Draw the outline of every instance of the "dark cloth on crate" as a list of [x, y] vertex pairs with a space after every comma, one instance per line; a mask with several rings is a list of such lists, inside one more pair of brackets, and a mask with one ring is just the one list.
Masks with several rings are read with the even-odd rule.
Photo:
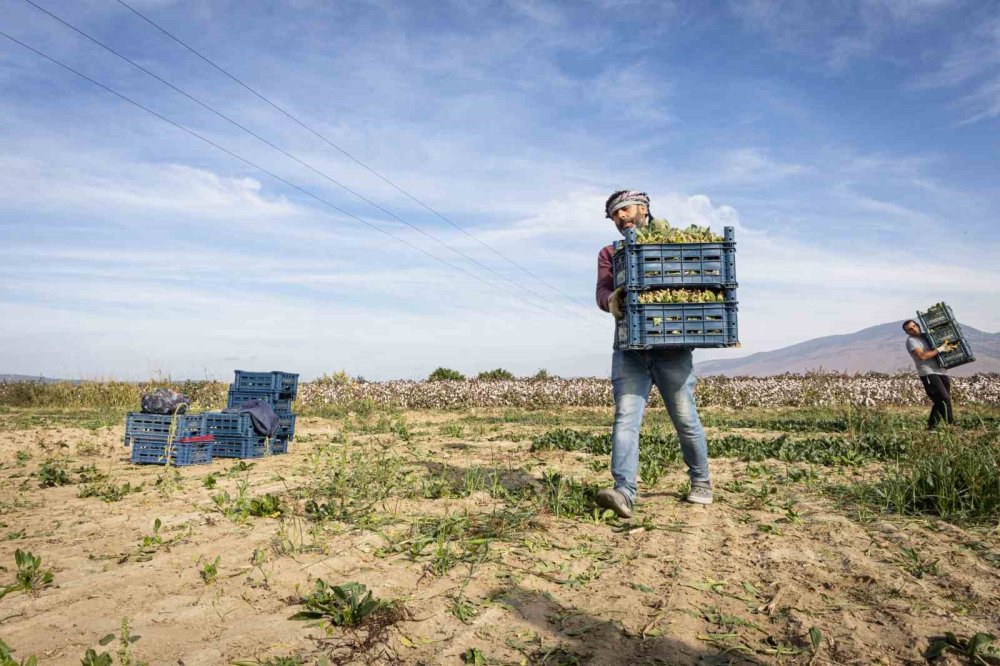
[[141, 399], [142, 412], [150, 414], [182, 414], [186, 413], [190, 404], [190, 399], [185, 395], [173, 390], [166, 388], [161, 388], [143, 395]]
[[269, 437], [273, 436], [279, 425], [279, 419], [270, 404], [261, 400], [252, 400], [241, 403], [239, 407], [228, 408], [222, 411], [230, 413], [249, 413], [254, 429], [257, 434]]
[[926, 393], [932, 401], [933, 405], [928, 421], [928, 429], [933, 429], [942, 418], [949, 424], [954, 424], [954, 418], [951, 397], [951, 387], [950, 376], [943, 374], [930, 374], [920, 377]]

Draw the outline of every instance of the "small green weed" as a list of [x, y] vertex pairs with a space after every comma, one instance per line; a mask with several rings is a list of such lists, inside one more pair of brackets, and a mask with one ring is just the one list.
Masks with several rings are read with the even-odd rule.
[[939, 574], [938, 564], [939, 559], [930, 560], [921, 555], [915, 548], [905, 547], [900, 547], [903, 557], [899, 562], [901, 567], [916, 578], [923, 578], [926, 574], [935, 575]]
[[331, 586], [321, 579], [317, 579], [313, 592], [299, 600], [306, 609], [291, 616], [290, 620], [326, 620], [334, 627], [356, 627], [367, 623], [381, 616], [397, 613], [400, 605], [395, 602], [388, 602], [375, 598], [365, 585], [357, 582], [352, 582]]
[[71, 483], [70, 479], [64, 464], [60, 461], [51, 459], [43, 462], [40, 467], [36, 475], [38, 479], [40, 486], [44, 488], [67, 485]]
[[93, 648], [87, 650], [81, 661], [81, 666], [113, 666], [113, 661], [111, 655], [106, 652], [104, 652], [97, 654]]
[[17, 662], [12, 655], [14, 650], [2, 640], [0, 640], [0, 666], [37, 666], [37, 657], [33, 655]]
[[26, 594], [35, 594], [52, 584], [54, 576], [51, 571], [46, 571], [41, 568], [41, 558], [29, 552], [18, 549], [15, 552], [15, 561], [17, 568], [14, 583], [0, 590], [0, 599], [14, 591], [19, 591]]
[[205, 562], [199, 572], [200, 576], [206, 585], [211, 584], [215, 581], [218, 575], [218, 569], [221, 558], [221, 556], [217, 556], [212, 562]]
[[478, 648], [474, 647], [468, 649], [461, 655], [462, 663], [465, 664], [478, 666], [488, 664], [488, 662], [483, 652]]
[[930, 660], [939, 658], [949, 653], [968, 658], [970, 664], [1000, 665], [1000, 647], [994, 645], [997, 639], [995, 635], [990, 633], [979, 632], [970, 637], [963, 636], [947, 631], [943, 636], [932, 637], [930, 646], [925, 655]]

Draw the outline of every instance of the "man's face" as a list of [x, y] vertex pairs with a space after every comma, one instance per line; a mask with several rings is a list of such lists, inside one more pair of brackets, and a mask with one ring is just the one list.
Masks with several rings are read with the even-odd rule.
[[646, 206], [639, 204], [631, 204], [618, 209], [614, 212], [611, 217], [619, 231], [624, 234], [625, 230], [634, 227], [645, 227], [648, 223]]
[[920, 330], [918, 326], [913, 322], [908, 322], [905, 327], [904, 330], [910, 335], [916, 336], [920, 335]]

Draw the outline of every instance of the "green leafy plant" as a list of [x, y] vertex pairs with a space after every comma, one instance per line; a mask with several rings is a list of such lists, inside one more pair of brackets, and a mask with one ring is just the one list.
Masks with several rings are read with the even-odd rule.
[[31, 456], [29, 452], [22, 450], [18, 450], [16, 453], [16, 463], [18, 467], [24, 467]]
[[637, 242], [641, 244], [652, 243], [701, 243], [722, 242], [725, 238], [712, 233], [709, 227], [703, 227], [693, 224], [686, 228], [680, 228], [672, 227], [666, 219], [653, 219], [644, 227], [637, 228]]
[[281, 498], [270, 493], [250, 499], [248, 505], [248, 511], [249, 515], [257, 517], [277, 517], [283, 514], [284, 508]]
[[488, 663], [486, 657], [479, 648], [472, 647], [466, 650], [461, 656], [463, 664], [476, 665], [484, 665]]
[[42, 463], [37, 473], [37, 477], [41, 487], [51, 487], [67, 485], [71, 483], [71, 481], [63, 463], [56, 460], [47, 460]]
[[218, 474], [216, 472], [212, 472], [202, 479], [202, 485], [208, 489], [214, 489], [217, 485]]
[[351, 582], [332, 586], [319, 578], [312, 593], [301, 598], [300, 602], [306, 609], [291, 616], [290, 620], [326, 620], [334, 627], [357, 627], [380, 615], [392, 612], [398, 605], [394, 602], [388, 602], [375, 598], [365, 585], [357, 582]]
[[[708, 289], [667, 289], [643, 292], [639, 294], [639, 302], [643, 304], [659, 303], [664, 304], [691, 303], [708, 303], [725, 302], [725, 293], [721, 291], [715, 291]], [[670, 323], [667, 317], [666, 322], [662, 321], [657, 322], [656, 320], [665, 318], [654, 318], [654, 324]]]
[[939, 658], [949, 653], [965, 657], [973, 664], [1000, 665], [1000, 647], [995, 645], [997, 638], [993, 633], [979, 632], [970, 637], [959, 635], [951, 632], [947, 632], [942, 636], [931, 638], [931, 644], [925, 655], [930, 660]]
[[81, 666], [113, 666], [113, 661], [111, 655], [106, 652], [104, 652], [97, 654], [93, 648], [87, 650], [81, 661]]
[[0, 640], [0, 666], [37, 666], [37, 658], [33, 655], [20, 661], [16, 661], [13, 656], [14, 650], [2, 640]]
[[205, 562], [199, 572], [199, 574], [205, 584], [210, 584], [214, 582], [218, 575], [218, 567], [222, 557], [217, 555], [213, 562]]
[[17, 568], [14, 583], [0, 590], [0, 599], [13, 591], [35, 594], [52, 583], [54, 576], [52, 572], [43, 570], [41, 566], [42, 558], [29, 552], [18, 549], [15, 552], [15, 561]]

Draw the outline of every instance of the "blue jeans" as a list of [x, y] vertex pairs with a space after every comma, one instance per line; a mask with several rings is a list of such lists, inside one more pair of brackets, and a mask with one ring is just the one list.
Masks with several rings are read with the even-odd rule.
[[639, 433], [650, 390], [654, 383], [658, 388], [678, 435], [684, 460], [687, 466], [692, 485], [710, 485], [706, 436], [698, 416], [694, 395], [695, 379], [692, 350], [668, 350], [626, 351], [618, 350], [613, 353], [612, 380], [615, 403], [615, 420], [613, 429], [611, 467], [616, 488], [634, 502], [637, 494], [637, 475], [639, 460]]

